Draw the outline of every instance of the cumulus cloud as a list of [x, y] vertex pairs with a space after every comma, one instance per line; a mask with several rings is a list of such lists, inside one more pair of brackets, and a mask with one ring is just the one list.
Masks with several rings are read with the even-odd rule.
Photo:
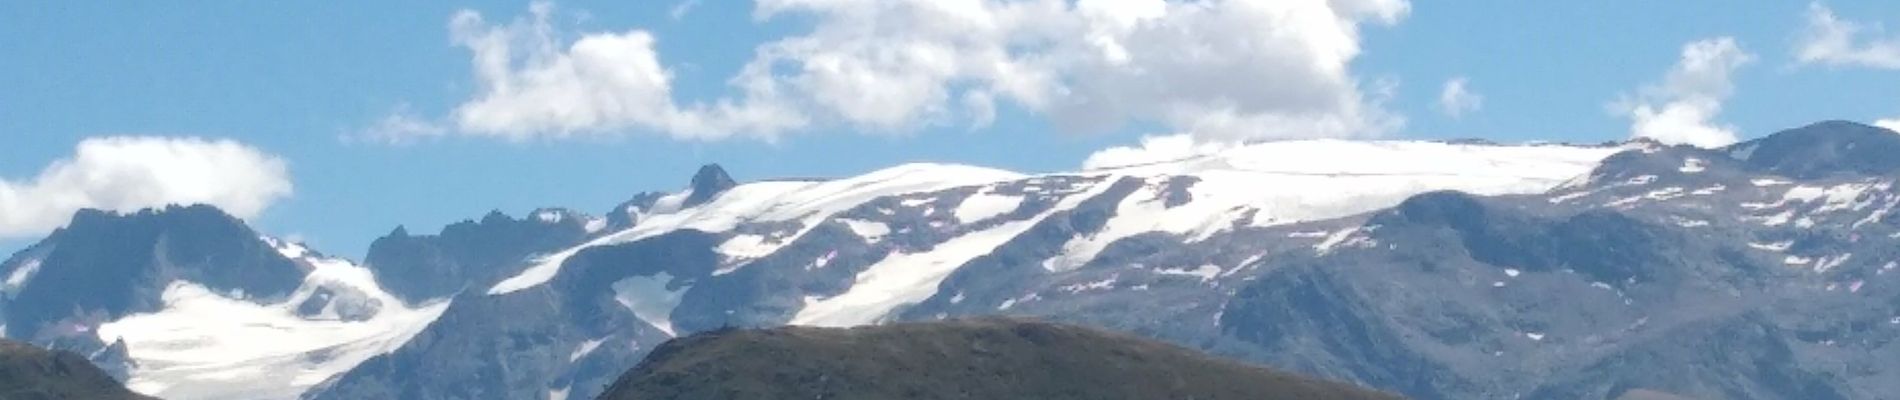
[[1732, 75], [1736, 70], [1753, 61], [1755, 57], [1741, 48], [1733, 38], [1721, 37], [1688, 43], [1683, 47], [1679, 61], [1660, 82], [1641, 88], [1636, 96], [1626, 96], [1608, 106], [1612, 112], [1626, 116], [1632, 120], [1631, 132], [1633, 137], [1651, 138], [1668, 144], [1687, 144], [1704, 147], [1717, 147], [1735, 142], [1737, 136], [1733, 126], [1715, 121], [1723, 106], [1723, 102], [1733, 94]]
[[130, 211], [173, 204], [212, 204], [240, 218], [253, 217], [277, 201], [289, 196], [293, 189], [283, 160], [234, 141], [190, 138], [136, 137], [105, 137], [88, 139], [79, 143], [72, 157], [55, 161], [30, 180], [0, 180], [0, 238], [38, 236], [62, 226], [78, 209], [89, 208], [122, 211]]
[[1900, 132], [1900, 118], [1895, 118], [1891, 119], [1882, 119], [1875, 122], [1874, 125], [1883, 128], [1893, 131]]
[[451, 18], [450, 30], [454, 44], [470, 50], [481, 92], [453, 112], [454, 131], [520, 140], [540, 136], [556, 137], [627, 130], [651, 130], [681, 138], [717, 139], [739, 132], [768, 135], [804, 124], [800, 117], [764, 107], [740, 107], [729, 103], [681, 105], [672, 101], [671, 74], [660, 62], [654, 49], [655, 37], [643, 30], [584, 35], [564, 47], [559, 46], [559, 37], [550, 21], [555, 10], [550, 3], [534, 3], [529, 15], [506, 24], [489, 24], [479, 13], [463, 10]]
[[1092, 170], [1143, 165], [1180, 160], [1220, 152], [1234, 145], [1224, 142], [1199, 140], [1186, 134], [1144, 136], [1139, 145], [1113, 147], [1092, 153], [1084, 162], [1082, 167], [1086, 170]]
[[1796, 60], [1803, 64], [1818, 64], [1832, 66], [1848, 66], [1887, 69], [1900, 69], [1900, 36], [1887, 36], [1882, 27], [1877, 24], [1869, 25], [1838, 19], [1831, 9], [1818, 2], [1810, 4], [1807, 17], [1807, 25], [1797, 45]]
[[953, 0], [758, 0], [754, 20], [793, 19], [810, 22], [809, 29], [761, 44], [718, 99], [704, 104], [675, 104], [670, 74], [651, 44], [657, 39], [645, 31], [585, 33], [567, 44], [548, 19], [553, 7], [538, 2], [527, 16], [507, 24], [491, 24], [472, 11], [458, 13], [450, 26], [455, 43], [471, 51], [482, 90], [452, 113], [452, 131], [517, 139], [647, 131], [700, 140], [744, 136], [768, 139], [820, 125], [841, 126], [869, 132], [902, 132], [942, 124], [987, 125], [1001, 105], [1018, 107], [1074, 131], [1107, 131], [1135, 122], [1153, 123], [1205, 140], [1369, 136], [1396, 130], [1404, 120], [1384, 109], [1376, 87], [1365, 88], [1349, 67], [1360, 52], [1359, 28], [1366, 24], [1395, 24], [1411, 11], [1407, 0]]
[[1468, 80], [1464, 77], [1457, 77], [1449, 80], [1443, 85], [1440, 93], [1438, 107], [1441, 112], [1454, 119], [1462, 118], [1463, 115], [1480, 110], [1483, 105], [1483, 96], [1468, 89]]

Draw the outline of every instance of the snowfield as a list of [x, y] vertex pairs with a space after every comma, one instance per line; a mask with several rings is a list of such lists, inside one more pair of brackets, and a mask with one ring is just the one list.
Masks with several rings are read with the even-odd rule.
[[[924, 213], [949, 212], [958, 224], [972, 224], [1005, 216], [1025, 202], [1023, 195], [999, 193], [1001, 187], [1025, 187], [1022, 193], [1040, 193], [1039, 183], [1052, 177], [1079, 177], [1091, 182], [1062, 196], [1057, 206], [1027, 219], [1011, 221], [954, 237], [918, 252], [893, 252], [860, 272], [848, 290], [835, 296], [809, 296], [790, 322], [798, 325], [847, 326], [875, 323], [903, 307], [934, 296], [941, 281], [970, 260], [989, 253], [1053, 213], [1071, 209], [1123, 179], [1134, 178], [1145, 184], [1116, 204], [1115, 214], [1099, 232], [1066, 242], [1063, 253], [1045, 261], [1042, 266], [1053, 273], [1080, 268], [1117, 240], [1150, 232], [1168, 233], [1194, 242], [1240, 226], [1270, 226], [1342, 217], [1391, 206], [1410, 196], [1428, 191], [1457, 190], [1484, 195], [1540, 193], [1586, 174], [1604, 158], [1624, 148], [1545, 145], [1510, 146], [1401, 141], [1296, 140], [1259, 143], [1175, 161], [1034, 176], [985, 168], [939, 164], [911, 164], [844, 179], [815, 182], [761, 182], [740, 185], [702, 205], [682, 209], [663, 202], [634, 226], [535, 260], [518, 274], [488, 289], [490, 295], [506, 294], [545, 283], [558, 273], [565, 260], [585, 248], [630, 242], [681, 229], [727, 232], [744, 223], [797, 222], [797, 232], [779, 238], [750, 233], [732, 235], [716, 249], [727, 260], [713, 275], [723, 275], [773, 253], [836, 214], [879, 198], [972, 186], [977, 191], [948, 210], [927, 209]], [[667, 315], [679, 294], [665, 290], [660, 282], [623, 282], [619, 298], [644, 319], [669, 330]], [[869, 242], [889, 233], [889, 227], [878, 221], [838, 220]], [[930, 207], [928, 199], [906, 198], [898, 203], [905, 207]], [[1184, 271], [1199, 278], [1221, 269]]]
[[[164, 290], [162, 311], [128, 316], [99, 326], [96, 333], [107, 343], [123, 338], [137, 364], [126, 386], [143, 394], [172, 399], [294, 399], [305, 390], [374, 356], [394, 350], [442, 314], [449, 302], [409, 307], [377, 286], [370, 271], [344, 260], [315, 257], [296, 244], [278, 244], [280, 253], [313, 266], [303, 285], [282, 303], [261, 304], [215, 292], [192, 282], [174, 281]], [[317, 293], [321, 287], [336, 292], [353, 291], [364, 295], [350, 300], [381, 303], [369, 319], [350, 321], [337, 317], [336, 300], [315, 316], [300, 316], [298, 306]]]
[[1000, 170], [968, 166], [936, 164], [907, 164], [851, 178], [817, 182], [776, 181], [744, 184], [733, 188], [708, 203], [695, 207], [643, 216], [644, 220], [633, 227], [539, 259], [522, 272], [493, 286], [487, 294], [500, 295], [540, 285], [553, 278], [564, 261], [585, 248], [630, 242], [681, 229], [695, 229], [708, 232], [724, 232], [743, 222], [765, 222], [798, 221], [803, 225], [800, 232], [773, 244], [750, 241], [734, 243], [730, 249], [742, 256], [772, 253], [779, 245], [790, 242], [832, 215], [877, 198], [912, 193], [929, 192], [1021, 178], [1020, 174]]

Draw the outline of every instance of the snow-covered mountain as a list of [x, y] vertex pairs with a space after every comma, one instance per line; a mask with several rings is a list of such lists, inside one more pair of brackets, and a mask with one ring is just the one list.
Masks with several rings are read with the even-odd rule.
[[125, 381], [132, 390], [165, 398], [206, 399], [293, 398], [308, 388], [373, 356], [392, 350], [439, 315], [449, 305], [445, 301], [408, 305], [380, 288], [370, 271], [345, 260], [323, 256], [295, 244], [256, 234], [236, 219], [210, 207], [193, 205], [122, 215], [93, 211], [82, 212], [71, 225], [0, 266], [7, 279], [4, 306], [7, 335], [84, 353]]
[[[1112, 169], [1033, 175], [960, 165], [912, 164], [836, 180], [760, 181], [733, 185], [716, 169], [702, 170], [685, 191], [639, 196], [611, 212], [607, 231], [567, 248], [530, 258], [518, 272], [481, 291], [464, 291], [439, 321], [402, 349], [371, 361], [310, 394], [311, 398], [589, 398], [654, 346], [676, 335], [733, 326], [811, 325], [846, 326], [890, 321], [1004, 313], [1043, 314], [1088, 304], [1046, 299], [1056, 297], [1097, 298], [1100, 304], [1185, 300], [1175, 306], [1210, 310], [1196, 321], [1207, 326], [1229, 289], [1251, 275], [1234, 268], [1258, 253], [1213, 252], [1190, 264], [1133, 266], [1120, 278], [1097, 275], [1162, 246], [1200, 246], [1388, 207], [1413, 194], [1436, 190], [1458, 190], [1487, 194], [1537, 193], [1583, 174], [1619, 148], [1316, 140], [1264, 143], [1178, 161]], [[1328, 235], [1297, 232], [1255, 247], [1311, 247], [1329, 240]], [[1165, 321], [1130, 309], [1102, 313], [1095, 318]], [[428, 377], [471, 377], [447, 382]]]
[[[1882, 280], [1900, 258], [1900, 192], [1900, 134], [1852, 123], [1826, 122], [1715, 150], [1641, 143], [1606, 146], [1324, 140], [1264, 142], [1165, 163], [1035, 175], [960, 165], [910, 164], [843, 179], [736, 181], [715, 165], [701, 170], [682, 191], [642, 193], [598, 218], [560, 209], [538, 210], [521, 219], [495, 214], [420, 236], [399, 228], [376, 243], [361, 267], [234, 227], [213, 239], [235, 249], [214, 253], [172, 251], [188, 229], [130, 240], [102, 236], [84, 220], [140, 221], [169, 218], [185, 208], [123, 216], [83, 214], [68, 228], [0, 265], [6, 284], [7, 335], [79, 350], [130, 374], [134, 388], [175, 398], [215, 398], [208, 388], [295, 387], [310, 399], [590, 399], [658, 344], [679, 335], [737, 326], [846, 326], [995, 314], [1037, 316], [1136, 333], [1236, 358], [1427, 398], [1606, 398], [1637, 390], [1710, 397], [1858, 398], [1899, 391], [1890, 347], [1900, 294]], [[62, 277], [129, 271], [103, 285]], [[212, 314], [246, 322], [192, 322]], [[287, 388], [265, 398], [296, 396]]]

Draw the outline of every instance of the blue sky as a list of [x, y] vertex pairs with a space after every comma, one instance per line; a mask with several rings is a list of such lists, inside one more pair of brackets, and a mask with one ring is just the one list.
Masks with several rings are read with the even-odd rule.
[[[265, 197], [250, 220], [267, 234], [298, 236], [332, 253], [359, 258], [369, 242], [401, 223], [422, 232], [496, 208], [517, 215], [540, 206], [567, 206], [596, 214], [640, 191], [677, 189], [700, 163], [721, 163], [740, 180], [785, 176], [846, 176], [905, 162], [957, 162], [1033, 172], [1071, 170], [1101, 148], [1136, 144], [1143, 136], [1182, 133], [1204, 141], [1306, 137], [1480, 138], [1592, 142], [1625, 139], [1637, 130], [1619, 98], [1663, 107], [1690, 99], [1712, 99], [1720, 108], [1703, 124], [1748, 138], [1826, 118], [1868, 121], [1900, 117], [1900, 67], [1886, 64], [1878, 51], [1900, 41], [1900, 9], [1900, 3], [1880, 1], [1756, 2], [1742, 8], [1723, 1], [1629, 2], [1419, 2], [1364, 0], [1370, 10], [1351, 17], [1357, 53], [1343, 58], [1346, 80], [1320, 86], [1270, 82], [1279, 73], [1232, 77], [1234, 86], [1316, 91], [1312, 97], [1240, 99], [1243, 108], [1270, 115], [1316, 111], [1377, 121], [1340, 128], [1253, 135], [1259, 124], [1201, 132], [1198, 117], [1124, 110], [1094, 114], [1002, 95], [1008, 74], [959, 75], [942, 84], [950, 93], [933, 114], [883, 125], [883, 116], [851, 116], [855, 110], [810, 105], [857, 95], [811, 95], [787, 101], [810, 123], [769, 133], [740, 127], [686, 135], [677, 123], [636, 118], [573, 129], [549, 129], [546, 117], [479, 126], [457, 119], [459, 110], [494, 91], [471, 64], [472, 45], [459, 44], [450, 20], [466, 9], [482, 17], [471, 29], [499, 32], [536, 23], [527, 2], [360, 2], [285, 4], [227, 1], [190, 4], [8, 3], [0, 6], [0, 181], [26, 187], [85, 139], [111, 136], [193, 137], [234, 140], [282, 163], [294, 191]], [[704, 0], [690, 3], [571, 1], [552, 3], [543, 24], [558, 56], [580, 38], [640, 32], [654, 40], [650, 51], [670, 76], [663, 97], [680, 106], [757, 98], [730, 85], [764, 44], [832, 29], [852, 18], [823, 2], [773, 1], [786, 9], [768, 14], [752, 1]], [[1721, 89], [1673, 91], [1669, 80], [1688, 43], [1732, 37]], [[1843, 23], [1859, 24], [1846, 51], [1801, 58], [1818, 6]], [[1441, 103], [1444, 83], [1460, 76], [1482, 102], [1452, 118]], [[1156, 81], [1189, 89], [1212, 70], [1184, 64], [1146, 64], [1179, 72]], [[997, 99], [992, 120], [961, 111], [967, 94], [980, 88]], [[425, 133], [391, 138], [374, 133], [394, 116], [428, 126]], [[41, 235], [24, 228], [0, 240], [0, 251], [12, 251]], [[1097, 69], [1048, 67], [1084, 88]], [[1072, 129], [1073, 115], [1120, 122], [1096, 129]], [[1178, 105], [1170, 95], [1130, 102], [1135, 108]], [[1153, 93], [1097, 82], [1109, 94], [1137, 97]], [[1139, 64], [1146, 53], [1130, 37], [1122, 37]], [[1252, 61], [1295, 54], [1267, 52]], [[1366, 118], [1361, 107], [1387, 115]]]

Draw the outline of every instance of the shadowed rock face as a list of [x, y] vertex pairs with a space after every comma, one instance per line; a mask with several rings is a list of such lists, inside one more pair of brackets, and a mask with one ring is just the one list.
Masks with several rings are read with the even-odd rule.
[[126, 346], [115, 338], [101, 338], [92, 332], [100, 324], [133, 314], [156, 311], [163, 305], [165, 289], [175, 282], [192, 282], [222, 294], [261, 301], [282, 300], [300, 285], [306, 272], [295, 262], [283, 256], [243, 222], [211, 206], [199, 205], [150, 209], [134, 213], [118, 213], [88, 209], [79, 211], [68, 225], [0, 265], [0, 276], [19, 279], [6, 285], [0, 303], [6, 337], [26, 340], [36, 345], [83, 354], [115, 377], [127, 377], [131, 366]]
[[692, 178], [690, 182], [691, 194], [682, 202], [682, 207], [693, 207], [707, 202], [737, 185], [735, 181], [731, 178], [723, 168], [716, 164], [708, 164], [701, 167]]
[[19, 400], [60, 400], [64, 399], [109, 400], [148, 400], [152, 398], [133, 393], [84, 358], [69, 352], [45, 350], [22, 343], [0, 339], [0, 399]]
[[1845, 121], [1825, 121], [1789, 130], [1756, 140], [1732, 145], [1726, 149], [1751, 169], [1801, 179], [1809, 179], [1845, 175], [1885, 175], [1900, 171], [1900, 135], [1886, 129]]
[[304, 272], [294, 262], [282, 256], [242, 222], [211, 206], [198, 205], [124, 214], [82, 209], [67, 227], [55, 232], [35, 248], [46, 249], [45, 254], [35, 255], [37, 270], [7, 304], [7, 337], [28, 338], [42, 336], [41, 329], [79, 315], [97, 313], [109, 317], [157, 310], [163, 290], [174, 280], [193, 281], [213, 290], [262, 299], [282, 298], [300, 285]]
[[610, 387], [600, 399], [759, 399], [782, 398], [864, 399], [1294, 399], [1396, 399], [1391, 396], [1346, 385], [1315, 380], [1210, 357], [1185, 348], [1084, 327], [1005, 319], [979, 319], [844, 329], [798, 328], [717, 331], [669, 342], [656, 349], [649, 358]]
[[579, 242], [588, 234], [584, 217], [564, 210], [538, 210], [527, 217], [518, 219], [496, 212], [491, 212], [478, 221], [463, 221], [447, 226], [437, 235], [412, 235], [402, 227], [371, 244], [365, 265], [375, 271], [378, 283], [395, 295], [412, 304], [447, 297], [467, 288], [484, 288], [514, 273], [532, 255], [552, 251]]

